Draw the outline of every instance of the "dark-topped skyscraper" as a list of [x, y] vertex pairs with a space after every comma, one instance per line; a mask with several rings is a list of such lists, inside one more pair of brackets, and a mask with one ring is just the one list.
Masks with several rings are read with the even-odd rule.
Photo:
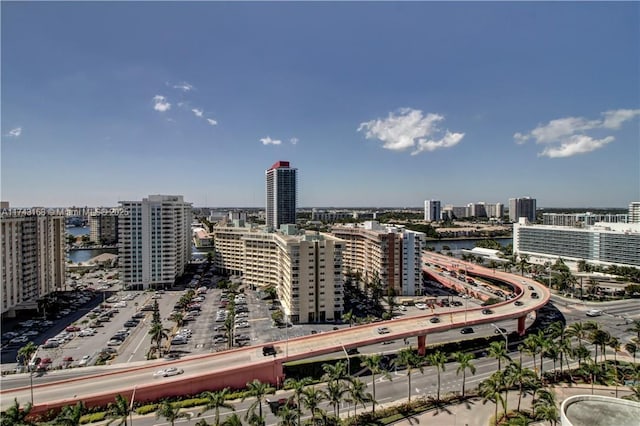
[[290, 167], [289, 161], [278, 161], [269, 168], [266, 172], [266, 225], [274, 229], [278, 229], [283, 224], [296, 224], [297, 184], [297, 169]]

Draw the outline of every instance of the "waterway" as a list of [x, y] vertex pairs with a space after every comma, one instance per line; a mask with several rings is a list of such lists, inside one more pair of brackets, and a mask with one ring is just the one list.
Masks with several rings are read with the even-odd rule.
[[[448, 246], [450, 250], [454, 252], [458, 252], [464, 249], [470, 250], [476, 247], [476, 243], [480, 241], [487, 239], [485, 238], [479, 238], [477, 239], [454, 239], [431, 241], [427, 241], [426, 245], [429, 247], [434, 247], [435, 251], [442, 251], [444, 246]], [[492, 238], [499, 243], [504, 247], [513, 242], [513, 238], [509, 237], [510, 238]]]
[[89, 235], [90, 231], [90, 229], [87, 225], [87, 227], [67, 227], [65, 232], [74, 236], [77, 237], [85, 235]]

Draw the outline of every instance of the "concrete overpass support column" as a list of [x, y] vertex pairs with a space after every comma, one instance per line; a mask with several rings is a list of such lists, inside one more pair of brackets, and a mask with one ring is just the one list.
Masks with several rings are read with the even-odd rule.
[[526, 315], [523, 316], [519, 317], [518, 316], [517, 331], [520, 336], [523, 336], [525, 333], [525, 325]]
[[284, 379], [285, 381], [284, 373], [283, 364], [282, 360], [278, 359], [274, 359], [273, 372], [274, 377], [273, 378], [272, 384], [276, 386], [276, 389], [280, 389], [283, 385]]
[[426, 353], [426, 335], [419, 335], [418, 337], [417, 335], [418, 341], [418, 353], [420, 356], [424, 356]]

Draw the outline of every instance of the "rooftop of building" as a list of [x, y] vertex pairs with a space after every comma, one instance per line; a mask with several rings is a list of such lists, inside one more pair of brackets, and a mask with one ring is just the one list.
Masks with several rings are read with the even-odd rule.
[[561, 412], [562, 424], [568, 426], [607, 426], [611, 425], [622, 426], [634, 426], [638, 424], [638, 418], [640, 418], [640, 403], [633, 401], [617, 398], [595, 395], [575, 395], [564, 400], [561, 406]]

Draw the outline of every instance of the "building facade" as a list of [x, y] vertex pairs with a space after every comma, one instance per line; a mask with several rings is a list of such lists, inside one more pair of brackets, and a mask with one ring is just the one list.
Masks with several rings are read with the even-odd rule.
[[270, 168], [265, 172], [266, 176], [266, 226], [272, 229], [277, 229], [284, 224], [296, 224], [297, 190], [297, 169], [290, 167], [289, 161], [278, 161]]
[[214, 264], [218, 271], [234, 275], [241, 275], [245, 284], [260, 288], [275, 287], [285, 315], [294, 323], [308, 323], [332, 321], [340, 318], [343, 312], [343, 292], [342, 261], [344, 242], [328, 234], [298, 232], [294, 225], [282, 226], [280, 232], [268, 232], [264, 229], [253, 226], [245, 226], [240, 220], [232, 224], [222, 223], [215, 226], [213, 232], [216, 249]]
[[88, 221], [90, 229], [90, 241], [99, 245], [115, 245], [118, 241], [118, 224], [119, 214], [104, 214], [98, 209], [99, 211], [91, 212], [88, 217]]
[[583, 213], [543, 213], [543, 225], [562, 226], [592, 226], [599, 222], [616, 223], [625, 223], [629, 222], [628, 215], [624, 214], [598, 214], [590, 212]]
[[555, 262], [558, 258], [562, 258], [567, 264], [576, 268], [579, 261], [585, 261], [591, 264], [605, 266], [614, 265], [619, 266], [640, 267], [640, 224], [612, 223], [597, 223], [593, 226], [577, 227], [564, 226], [536, 225], [529, 224], [526, 220], [522, 219], [513, 227], [513, 249], [515, 255], [526, 254], [533, 263]]
[[1, 247], [2, 317], [14, 317], [17, 311], [24, 309], [36, 309], [38, 300], [52, 292], [65, 290], [66, 267], [65, 217], [63, 213], [53, 213], [47, 209], [11, 210], [5, 203], [0, 223]]
[[184, 202], [182, 195], [151, 195], [141, 201], [121, 201], [120, 205], [124, 213], [120, 218], [118, 251], [119, 259], [120, 278], [125, 286], [139, 289], [172, 287], [176, 278], [183, 274], [191, 256], [192, 241], [191, 224], [192, 217], [191, 204]]
[[441, 202], [436, 200], [424, 200], [424, 220], [430, 222], [437, 221], [441, 220]]
[[391, 226], [384, 226], [374, 221], [369, 221], [362, 224], [349, 224], [332, 227], [332, 235], [345, 241], [343, 260], [345, 272], [355, 272], [359, 273], [364, 283], [369, 283], [379, 278], [384, 291], [392, 287], [397, 295], [422, 295], [422, 258], [421, 253], [425, 246], [425, 234]]
[[509, 218], [511, 222], [518, 222], [521, 217], [526, 218], [529, 222], [534, 223], [536, 220], [536, 199], [528, 197], [522, 198], [513, 198], [509, 199]]
[[632, 223], [640, 223], [640, 202], [631, 202], [629, 205], [628, 221]]

